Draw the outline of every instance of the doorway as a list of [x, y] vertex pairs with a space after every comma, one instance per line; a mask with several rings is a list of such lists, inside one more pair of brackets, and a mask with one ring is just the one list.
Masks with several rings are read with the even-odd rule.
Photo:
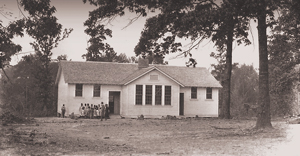
[[109, 106], [110, 114], [120, 115], [120, 92], [118, 91], [109, 91]]
[[179, 115], [184, 115], [184, 93], [180, 93], [180, 102], [179, 111]]

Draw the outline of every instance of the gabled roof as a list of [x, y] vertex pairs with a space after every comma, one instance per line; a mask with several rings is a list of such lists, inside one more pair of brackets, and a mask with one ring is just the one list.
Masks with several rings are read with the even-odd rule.
[[182, 67], [177, 66], [159, 65], [151, 65], [147, 68], [138, 69], [138, 64], [119, 63], [105, 62], [87, 62], [65, 61], [60, 61], [60, 72], [62, 72], [64, 76], [66, 83], [70, 83], [75, 84], [75, 83], [88, 84], [100, 84], [123, 85], [127, 85], [146, 74], [154, 70], [156, 70], [160, 72], [178, 84], [183, 87], [209, 87], [220, 88], [221, 86], [217, 80], [211, 75], [207, 69], [198, 67], [194, 68]]
[[198, 67], [192, 68], [193, 67], [175, 66], [168, 66], [160, 65], [156, 67], [158, 68], [158, 69], [167, 74], [176, 80], [181, 83], [186, 87], [208, 87], [221, 88], [222, 86], [220, 84], [212, 75], [206, 68], [202, 67]]
[[159, 71], [167, 77], [174, 81], [181, 86], [183, 87], [185, 86], [173, 78], [169, 76], [169, 75], [163, 72], [157, 68], [157, 65], [153, 66], [153, 65], [147, 68], [139, 69], [141, 70], [137, 71], [131, 75], [127, 77], [127, 78], [123, 80], [124, 85], [126, 85], [134, 81], [148, 73], [154, 70], [158, 70]]

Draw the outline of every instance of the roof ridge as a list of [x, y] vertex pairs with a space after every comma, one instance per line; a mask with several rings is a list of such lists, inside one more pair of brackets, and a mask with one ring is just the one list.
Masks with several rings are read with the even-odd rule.
[[153, 66], [164, 67], [175, 67], [184, 68], [188, 68], [192, 69], [196, 68], [200, 69], [198, 68], [204, 69], [208, 69], [205, 67], [191, 67], [193, 68], [184, 66], [168, 65], [154, 64], [153, 65]]
[[[109, 64], [124, 64], [122, 65], [126, 64], [133, 65], [138, 65], [135, 63], [126, 63], [112, 62], [107, 62], [93, 61], [86, 61], [86, 63], [96, 63]], [[85, 63], [84, 61], [83, 63]]]
[[95, 63], [100, 64], [100, 63], [103, 64], [122, 64], [125, 65], [123, 64], [137, 65], [137, 63], [126, 63], [112, 62], [107, 62], [93, 61], [69, 61], [63, 60], [60, 62], [69, 63], [93, 63], [97, 64]]
[[[125, 63], [113, 62], [109, 62], [93, 61], [71, 61], [63, 60], [60, 62], [75, 63], [94, 63], [109, 64], [119, 64], [126, 65], [124, 64], [129, 65], [139, 65], [136, 63]], [[189, 68], [193, 69], [191, 68], [204, 69], [208, 69], [205, 67], [190, 67], [182, 66], [174, 65], [170, 65], [154, 64], [149, 64], [149, 66], [165, 67], [172, 67], [185, 68]]]

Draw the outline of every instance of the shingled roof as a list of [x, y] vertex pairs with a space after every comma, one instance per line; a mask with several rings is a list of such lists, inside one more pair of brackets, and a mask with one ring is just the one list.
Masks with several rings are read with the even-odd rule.
[[198, 67], [194, 68], [182, 67], [177, 66], [159, 65], [151, 65], [146, 68], [139, 69], [137, 64], [120, 63], [104, 62], [88, 62], [66, 61], [61, 61], [58, 77], [61, 72], [64, 76], [65, 82], [75, 84], [75, 83], [86, 84], [99, 84], [122, 85], [126, 85], [130, 83], [144, 75], [149, 72], [153, 70], [157, 70], [177, 83], [183, 87], [209, 87], [220, 88], [221, 86], [217, 80], [211, 75], [207, 69]]

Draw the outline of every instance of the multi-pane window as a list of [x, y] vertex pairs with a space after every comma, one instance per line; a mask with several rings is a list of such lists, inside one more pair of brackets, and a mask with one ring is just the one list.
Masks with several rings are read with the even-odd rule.
[[191, 99], [197, 99], [197, 87], [191, 87]]
[[75, 91], [75, 96], [78, 97], [82, 97], [83, 85], [84, 84], [76, 84]]
[[156, 85], [155, 88], [155, 105], [161, 105], [162, 101], [162, 86], [160, 85]]
[[171, 105], [171, 86], [165, 86], [165, 105]]
[[96, 84], [95, 83], [93, 93], [93, 97], [100, 97], [100, 93], [101, 85], [97, 84]]
[[146, 85], [146, 100], [145, 98], [146, 102], [145, 104], [148, 105], [152, 105], [152, 85]]
[[136, 105], [142, 105], [143, 90], [143, 85], [136, 85]]
[[206, 88], [206, 99], [212, 99], [212, 88]]

